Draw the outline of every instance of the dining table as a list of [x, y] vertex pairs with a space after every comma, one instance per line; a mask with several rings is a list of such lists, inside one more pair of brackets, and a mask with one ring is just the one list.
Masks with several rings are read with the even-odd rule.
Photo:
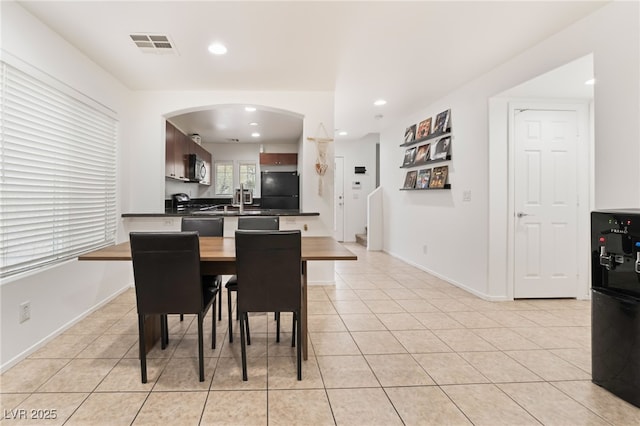
[[[357, 256], [331, 237], [325, 236], [318, 236], [308, 237], [301, 237], [301, 288], [301, 315], [300, 326], [302, 334], [302, 351], [303, 359], [308, 360], [307, 314], [308, 262], [313, 261], [346, 261], [357, 260]], [[231, 275], [236, 273], [236, 264], [235, 237], [199, 237], [200, 248], [201, 270], [202, 275]], [[77, 260], [84, 261], [131, 261], [131, 250], [129, 240], [118, 244], [105, 247], [80, 255]]]

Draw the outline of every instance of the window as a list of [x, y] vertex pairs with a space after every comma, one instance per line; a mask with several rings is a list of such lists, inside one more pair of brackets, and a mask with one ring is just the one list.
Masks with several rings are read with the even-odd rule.
[[215, 182], [215, 195], [225, 195], [232, 196], [233, 184], [233, 162], [215, 162], [215, 172], [214, 176]]
[[5, 62], [0, 63], [0, 279], [72, 258], [80, 254], [115, 242], [116, 224], [116, 156], [117, 122], [106, 109], [47, 76], [34, 77], [41, 74], [36, 70], [23, 71]]
[[239, 180], [240, 184], [243, 184], [243, 189], [250, 189], [255, 195], [256, 181], [256, 162], [247, 163], [239, 163]]

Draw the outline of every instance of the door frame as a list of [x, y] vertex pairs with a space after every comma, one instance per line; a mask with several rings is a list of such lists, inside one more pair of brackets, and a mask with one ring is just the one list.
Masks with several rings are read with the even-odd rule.
[[[334, 156], [334, 205], [333, 236], [335, 240], [342, 242], [344, 241], [345, 229], [346, 205], [345, 200], [344, 177], [344, 156]], [[342, 214], [341, 235], [339, 235], [338, 223], [337, 223], [339, 204], [338, 200], [336, 199], [339, 195], [338, 188], [341, 188], [342, 200]], [[338, 167], [342, 168], [338, 174]], [[337, 177], [343, 178], [341, 180]]]
[[579, 137], [576, 149], [577, 161], [577, 182], [578, 198], [576, 232], [577, 267], [578, 283], [576, 295], [577, 299], [588, 299], [590, 278], [589, 257], [590, 226], [589, 215], [591, 208], [591, 181], [593, 174], [593, 167], [590, 159], [592, 151], [590, 100], [518, 100], [508, 102], [508, 116], [507, 121], [508, 167], [507, 240], [507, 297], [513, 301], [515, 289], [515, 233], [516, 229], [515, 210], [515, 117], [516, 111], [525, 109], [555, 111], [575, 110], [577, 114]]

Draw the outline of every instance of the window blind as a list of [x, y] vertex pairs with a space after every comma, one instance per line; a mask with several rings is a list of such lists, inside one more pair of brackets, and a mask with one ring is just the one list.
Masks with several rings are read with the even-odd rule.
[[81, 253], [115, 242], [116, 224], [116, 157], [117, 121], [102, 111], [50, 84], [1, 61], [0, 110], [0, 279], [5, 277], [72, 258]]

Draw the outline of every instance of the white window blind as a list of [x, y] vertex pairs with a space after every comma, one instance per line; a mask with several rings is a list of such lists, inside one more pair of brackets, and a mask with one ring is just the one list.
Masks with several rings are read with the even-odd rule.
[[1, 278], [74, 257], [81, 253], [115, 242], [116, 222], [116, 155], [117, 121], [112, 117], [71, 95], [4, 62], [0, 62], [1, 69], [0, 112], [0, 272]]

